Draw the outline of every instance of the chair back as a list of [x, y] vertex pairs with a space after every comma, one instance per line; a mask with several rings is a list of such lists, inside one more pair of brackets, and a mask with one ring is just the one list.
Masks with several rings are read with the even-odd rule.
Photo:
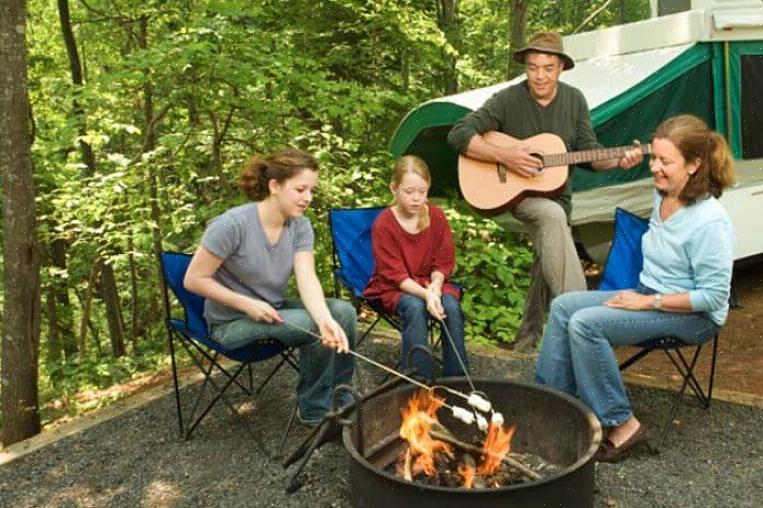
[[641, 244], [642, 237], [648, 229], [649, 221], [620, 208], [616, 208], [613, 240], [606, 261], [599, 286], [599, 290], [607, 290], [630, 289], [637, 287], [640, 273], [643, 267], [643, 258]]
[[371, 207], [369, 208], [341, 209], [330, 209], [329, 214], [329, 223], [332, 237], [333, 249], [334, 272], [337, 279], [352, 292], [354, 297], [360, 297], [372, 274], [375, 266], [372, 250], [371, 237], [371, 229], [377, 217], [387, 207]]
[[170, 288], [183, 308], [185, 316], [185, 324], [187, 329], [197, 337], [206, 337], [208, 333], [208, 326], [203, 316], [205, 299], [198, 295], [187, 290], [183, 285], [184, 278], [192, 257], [190, 254], [162, 251], [161, 256], [162, 271], [166, 285]]

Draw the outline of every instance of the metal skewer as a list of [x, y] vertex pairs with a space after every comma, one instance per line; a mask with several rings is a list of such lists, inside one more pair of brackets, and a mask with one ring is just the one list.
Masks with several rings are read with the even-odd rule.
[[[346, 352], [362, 360], [406, 381], [430, 392], [434, 392], [435, 387], [431, 387], [400, 372], [384, 365], [362, 354], [347, 348]], [[307, 329], [295, 324], [284, 321], [283, 324], [295, 329], [303, 332], [319, 340], [323, 340], [321, 336]], [[455, 390], [442, 386], [437, 387], [464, 398], [468, 400], [468, 396]], [[442, 406], [447, 408], [453, 410], [453, 406], [443, 402]]]

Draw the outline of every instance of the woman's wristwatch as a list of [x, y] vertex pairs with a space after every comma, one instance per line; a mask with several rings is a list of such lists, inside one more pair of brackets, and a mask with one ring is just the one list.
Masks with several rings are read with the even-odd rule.
[[652, 307], [654, 310], [658, 310], [658, 311], [662, 309], [662, 295], [658, 293], [654, 295], [654, 297]]

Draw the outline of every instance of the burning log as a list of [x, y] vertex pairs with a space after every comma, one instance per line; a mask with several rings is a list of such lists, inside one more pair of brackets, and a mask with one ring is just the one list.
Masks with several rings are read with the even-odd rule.
[[[495, 488], [522, 481], [536, 481], [542, 478], [540, 474], [515, 458], [516, 454], [510, 454], [511, 442], [515, 427], [492, 423], [487, 425], [487, 433], [481, 445], [466, 443], [453, 435], [437, 418], [437, 411], [445, 405], [445, 399], [432, 395], [429, 391], [420, 390], [412, 396], [401, 410], [401, 423], [398, 436], [407, 443], [407, 448], [398, 458], [395, 467], [397, 475], [411, 481], [419, 481], [427, 484], [473, 488]], [[476, 466], [476, 459], [481, 458], [480, 464]]]
[[[450, 444], [470, 453], [481, 454], [485, 453], [482, 448], [459, 440], [444, 428], [440, 424], [440, 430], [430, 430], [429, 433], [434, 439]], [[500, 458], [501, 462], [512, 468], [523, 475], [527, 478], [534, 481], [541, 479], [541, 475], [532, 470], [517, 460], [511, 457], [507, 454]]]

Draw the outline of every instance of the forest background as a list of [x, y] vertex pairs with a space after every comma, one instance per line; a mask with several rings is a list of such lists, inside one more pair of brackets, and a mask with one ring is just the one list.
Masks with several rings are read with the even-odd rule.
[[[11, 140], [0, 147], [3, 176], [3, 270], [2, 441], [6, 445], [39, 432], [43, 425], [119, 397], [120, 390], [95, 398], [82, 395], [150, 372], [169, 369], [157, 252], [161, 249], [192, 252], [208, 220], [242, 200], [235, 188], [236, 176], [247, 156], [295, 145], [316, 155], [321, 165], [320, 189], [308, 213], [316, 231], [316, 264], [326, 292], [332, 292], [331, 247], [326, 218], [329, 208], [387, 204], [387, 174], [393, 163], [386, 146], [405, 113], [422, 101], [503, 81], [523, 71], [508, 57], [532, 32], [552, 29], [567, 34], [648, 18], [649, 0], [95, 0], [2, 0], [0, 35], [3, 97], [0, 107], [0, 135]], [[457, 279], [468, 288], [464, 302], [468, 340], [505, 344], [512, 341], [520, 317], [532, 254], [527, 241], [470, 212], [453, 192], [443, 203], [454, 231], [458, 253]]]

